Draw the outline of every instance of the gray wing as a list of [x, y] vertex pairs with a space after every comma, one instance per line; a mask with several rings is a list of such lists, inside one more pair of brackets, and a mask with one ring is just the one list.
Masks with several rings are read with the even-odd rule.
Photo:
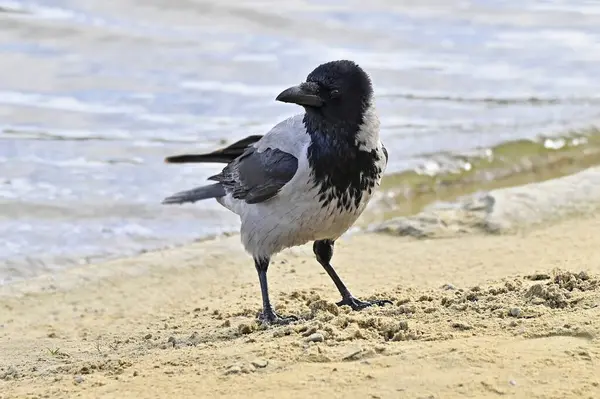
[[263, 202], [275, 196], [284, 185], [290, 181], [297, 171], [298, 159], [292, 155], [279, 149], [268, 148], [259, 152], [256, 147], [252, 146], [243, 151], [245, 152], [225, 167], [222, 172], [209, 178], [221, 183], [227, 192], [231, 194], [234, 198], [243, 200], [250, 205]]

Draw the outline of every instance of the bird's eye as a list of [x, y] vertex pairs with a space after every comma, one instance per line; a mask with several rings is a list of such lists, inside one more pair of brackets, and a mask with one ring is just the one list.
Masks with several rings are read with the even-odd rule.
[[331, 98], [335, 98], [339, 97], [340, 93], [339, 90], [333, 89], [335, 90], [331, 90], [330, 95]]

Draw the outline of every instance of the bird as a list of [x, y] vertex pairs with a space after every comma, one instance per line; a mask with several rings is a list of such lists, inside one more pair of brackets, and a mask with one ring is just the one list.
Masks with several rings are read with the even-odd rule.
[[261, 289], [262, 311], [258, 313], [258, 320], [268, 325], [286, 324], [299, 320], [295, 315], [281, 315], [275, 312], [269, 296], [267, 273], [272, 257], [285, 249], [312, 242], [313, 252], [318, 262], [328, 274], [342, 297], [337, 306], [347, 305], [356, 311], [375, 305], [382, 306], [392, 303], [388, 299], [365, 301], [355, 298], [331, 265], [335, 243], [354, 223], [364, 210], [380, 183], [388, 162], [388, 153], [380, 138], [380, 123], [375, 106], [373, 85], [370, 77], [356, 62], [348, 60], [335, 60], [318, 65], [300, 84], [287, 88], [276, 97], [275, 101], [302, 106], [304, 112], [292, 116], [276, 124], [265, 135], [252, 135], [210, 153], [177, 155], [165, 158], [165, 163], [226, 163], [221, 172], [206, 179], [215, 183], [176, 193], [164, 199], [162, 204], [181, 204], [212, 199], [239, 216], [241, 241], [245, 249], [253, 258]]

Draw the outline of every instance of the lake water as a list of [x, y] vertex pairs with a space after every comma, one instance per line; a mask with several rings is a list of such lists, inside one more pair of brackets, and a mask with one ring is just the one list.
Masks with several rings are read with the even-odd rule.
[[[561, 136], [570, 131], [589, 129], [600, 120], [600, 2], [593, 0], [458, 1], [454, 0], [289, 1], [173, 0], [55, 0], [21, 1], [0, 0], [0, 283], [53, 271], [53, 269], [185, 242], [238, 228], [237, 218], [212, 201], [184, 207], [162, 206], [159, 201], [173, 192], [199, 185], [219, 168], [214, 165], [164, 165], [163, 157], [184, 152], [211, 150], [225, 142], [265, 132], [277, 122], [301, 109], [273, 101], [282, 89], [302, 81], [317, 64], [342, 57], [355, 60], [373, 76], [382, 124], [382, 135], [391, 157], [388, 173], [414, 169], [426, 171], [439, 154], [458, 155], [541, 134]], [[433, 163], [435, 170], [446, 167], [442, 161]]]

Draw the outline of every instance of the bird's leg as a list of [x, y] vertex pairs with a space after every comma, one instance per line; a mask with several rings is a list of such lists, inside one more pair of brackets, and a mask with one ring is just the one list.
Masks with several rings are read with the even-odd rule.
[[386, 304], [391, 304], [392, 302], [388, 300], [361, 301], [353, 296], [340, 278], [330, 263], [333, 254], [334, 244], [334, 240], [320, 240], [313, 243], [313, 251], [316, 256], [317, 260], [325, 270], [333, 281], [342, 296], [342, 300], [336, 304], [339, 306], [346, 305], [350, 306], [353, 310], [360, 310], [373, 305], [382, 306]]
[[298, 319], [294, 316], [283, 317], [275, 313], [273, 309], [270, 301], [268, 289], [267, 274], [268, 267], [270, 262], [270, 258], [254, 258], [255, 266], [258, 273], [260, 283], [263, 306], [263, 310], [259, 317], [260, 321], [267, 324], [287, 324]]

